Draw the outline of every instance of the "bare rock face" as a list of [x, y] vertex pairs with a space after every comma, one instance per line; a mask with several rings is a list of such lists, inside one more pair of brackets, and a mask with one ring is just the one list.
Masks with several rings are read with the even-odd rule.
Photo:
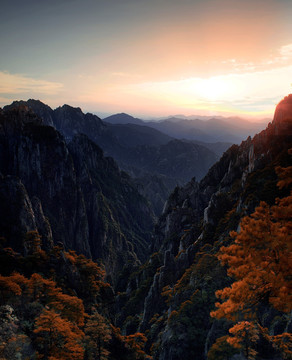
[[[17, 103], [14, 107], [5, 108], [0, 115], [0, 164], [2, 199], [0, 210], [4, 215], [1, 220], [1, 235], [5, 236], [10, 244], [17, 245], [17, 250], [22, 251], [22, 244], [26, 231], [37, 229], [42, 237], [44, 248], [50, 248], [52, 244], [62, 243], [65, 247], [102, 261], [113, 279], [126, 263], [137, 264], [146, 257], [149, 250], [150, 233], [153, 221], [153, 217], [147, 202], [139, 193], [129, 176], [120, 172], [113, 159], [104, 158], [102, 150], [84, 135], [79, 135], [68, 146], [61, 134], [52, 127], [48, 126], [26, 106]], [[10, 225], [5, 227], [6, 216], [11, 217]]]
[[2, 130], [0, 134], [1, 140], [1, 150], [2, 160], [0, 164], [0, 171], [5, 175], [11, 174], [20, 178], [30, 198], [36, 196], [42, 202], [42, 207], [50, 221], [55, 242], [61, 241], [69, 248], [75, 249], [89, 256], [90, 252], [88, 244], [87, 225], [78, 220], [86, 210], [82, 206], [82, 195], [76, 181], [74, 165], [63, 138], [54, 128], [43, 125], [42, 120], [25, 107], [21, 106], [5, 112], [1, 120]]
[[42, 247], [46, 250], [50, 250], [53, 246], [53, 239], [52, 230], [50, 224], [49, 219], [45, 217], [40, 199], [34, 196], [31, 200], [32, 206], [34, 213], [36, 225], [36, 227], [41, 237], [42, 245]]
[[21, 182], [19, 178], [12, 176], [1, 176], [0, 177], [0, 225], [1, 237], [3, 237], [9, 242], [4, 245], [8, 246], [11, 244], [9, 240], [14, 239], [13, 245], [15, 250], [23, 253], [25, 250], [24, 241], [25, 234], [29, 231], [36, 230], [37, 228], [34, 213], [30, 199], [24, 186]]
[[71, 155], [73, 159], [78, 183], [83, 195], [87, 218], [89, 231], [89, 238], [91, 253], [94, 259], [100, 258], [104, 260], [107, 269], [112, 273], [118, 272], [126, 263], [130, 263], [137, 264], [138, 260], [146, 260], [147, 253], [149, 255], [150, 238], [153, 222], [153, 215], [146, 200], [140, 195], [127, 174], [119, 170], [117, 165], [112, 158], [104, 158], [102, 150], [84, 135], [76, 135], [68, 146]]
[[277, 106], [275, 111], [273, 123], [279, 127], [279, 133], [277, 134], [284, 134], [286, 129], [288, 132], [290, 128], [290, 133], [289, 133], [291, 136], [291, 125], [289, 127], [289, 121], [291, 124], [292, 115], [292, 94], [290, 94], [284, 98]]

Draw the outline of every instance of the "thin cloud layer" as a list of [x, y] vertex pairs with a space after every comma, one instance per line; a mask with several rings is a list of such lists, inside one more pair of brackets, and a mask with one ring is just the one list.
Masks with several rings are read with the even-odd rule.
[[0, 95], [11, 94], [30, 94], [51, 95], [58, 94], [63, 87], [61, 83], [47, 81], [45, 80], [34, 79], [20, 74], [11, 74], [7, 72], [0, 72]]

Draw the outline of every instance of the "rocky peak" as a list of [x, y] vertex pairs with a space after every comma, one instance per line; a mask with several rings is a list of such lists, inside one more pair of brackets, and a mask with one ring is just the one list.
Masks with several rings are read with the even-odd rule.
[[287, 131], [289, 131], [289, 135], [292, 135], [291, 125], [292, 121], [292, 94], [290, 94], [284, 98], [277, 106], [275, 111], [273, 123], [272, 123], [276, 129], [276, 132], [278, 135], [283, 134], [287, 134]]
[[26, 124], [43, 125], [42, 119], [35, 114], [25, 103], [18, 102], [14, 102], [10, 107], [4, 107], [2, 114], [0, 129], [5, 133], [9, 134], [11, 131], [23, 129]]
[[67, 138], [71, 139], [75, 135], [79, 133], [85, 134], [94, 141], [94, 137], [101, 133], [101, 129], [106, 127], [98, 116], [91, 114], [84, 114], [79, 107], [75, 108], [68, 105], [63, 105], [62, 107], [58, 107], [54, 112], [54, 119], [56, 128]]
[[14, 109], [19, 107], [20, 106], [24, 106], [28, 108], [35, 114], [42, 119], [44, 124], [50, 126], [54, 126], [54, 122], [53, 111], [49, 106], [43, 103], [39, 100], [30, 99], [26, 101], [21, 100], [19, 101], [15, 101], [10, 105], [5, 106], [4, 109], [6, 111]]
[[64, 111], [69, 112], [82, 113], [82, 111], [80, 107], [74, 107], [67, 104], [64, 104], [63, 106], [56, 108], [58, 109], [56, 110], [61, 109]]

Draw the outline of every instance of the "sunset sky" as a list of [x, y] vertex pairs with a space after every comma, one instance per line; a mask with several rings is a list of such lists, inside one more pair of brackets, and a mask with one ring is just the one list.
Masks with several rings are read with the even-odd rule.
[[3, 0], [1, 4], [0, 39], [0, 106], [8, 104], [15, 100], [39, 99], [54, 108], [65, 103], [99, 114], [108, 113], [126, 112], [136, 116], [147, 117], [180, 114], [190, 115], [237, 114], [241, 116], [255, 115], [261, 117], [271, 116], [277, 103], [292, 90], [292, 0], [61, 0], [35, 1]]

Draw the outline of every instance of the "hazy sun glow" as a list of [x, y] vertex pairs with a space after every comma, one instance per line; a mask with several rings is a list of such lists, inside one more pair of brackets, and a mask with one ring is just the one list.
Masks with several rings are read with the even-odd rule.
[[232, 95], [232, 89], [233, 91], [232, 83], [227, 81], [221, 77], [212, 77], [207, 79], [203, 79], [197, 84], [196, 89], [197, 94], [207, 100], [213, 101], [220, 100], [226, 98], [228, 98], [228, 96]]
[[[292, 73], [292, 45], [291, 41], [292, 25], [292, 9], [291, 0], [146, 0], [107, 1], [103, 0], [87, 0], [81, 1], [55, 0], [40, 2], [29, 0], [24, 8], [21, 0], [2, 3], [0, 30], [5, 36], [0, 36], [0, 107], [18, 99], [37, 98], [54, 108], [65, 103], [81, 107], [85, 111], [104, 113], [127, 112], [135, 116], [160, 116], [179, 113], [192, 114], [200, 112], [220, 112], [238, 114], [272, 113], [277, 102], [291, 91]], [[14, 12], [17, 7], [21, 8], [22, 12]]]

